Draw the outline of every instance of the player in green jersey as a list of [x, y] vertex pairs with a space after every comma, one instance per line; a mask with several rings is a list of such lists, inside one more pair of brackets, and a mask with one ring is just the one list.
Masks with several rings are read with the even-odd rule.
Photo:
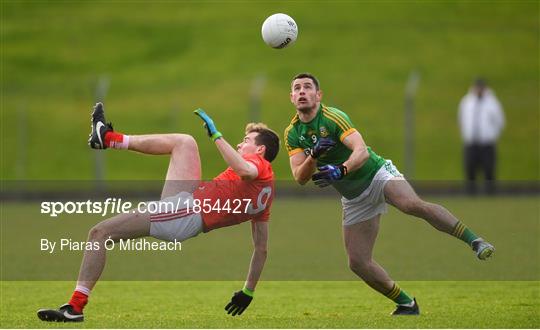
[[296, 114], [285, 131], [286, 146], [290, 159], [291, 170], [296, 181], [303, 185], [311, 179], [320, 187], [332, 185], [342, 196], [344, 240], [351, 270], [361, 278], [371, 287], [395, 302], [398, 306], [392, 315], [419, 315], [419, 305], [393, 281], [386, 272], [372, 257], [372, 251], [379, 228], [381, 214], [386, 213], [386, 202], [405, 213], [424, 219], [436, 229], [459, 238], [471, 246], [479, 259], [484, 260], [490, 257], [495, 250], [493, 246], [476, 235], [445, 208], [439, 205], [427, 202], [419, 198], [411, 186], [393, 164], [378, 155], [369, 148], [346, 114], [338, 109], [321, 104], [322, 94], [318, 80], [312, 74], [302, 73], [294, 77], [291, 86], [290, 99], [296, 109]]

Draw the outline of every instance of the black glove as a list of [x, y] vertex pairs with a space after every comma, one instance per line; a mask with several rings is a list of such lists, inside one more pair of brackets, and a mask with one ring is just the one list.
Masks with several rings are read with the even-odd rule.
[[333, 147], [335, 146], [336, 142], [330, 138], [327, 138], [321, 137], [313, 147], [305, 150], [306, 154], [316, 159], [324, 154]]
[[318, 168], [319, 172], [312, 175], [312, 179], [316, 185], [322, 188], [330, 185], [334, 181], [341, 180], [347, 173], [347, 167], [342, 164], [340, 165], [326, 165]]
[[225, 307], [226, 312], [233, 316], [237, 315], [241, 315], [251, 302], [253, 298], [253, 293], [246, 289], [235, 292], [229, 303]]

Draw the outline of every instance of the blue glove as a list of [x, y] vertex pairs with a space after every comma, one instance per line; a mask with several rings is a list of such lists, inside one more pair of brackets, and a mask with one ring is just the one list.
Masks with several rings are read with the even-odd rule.
[[204, 110], [200, 108], [196, 110], [195, 109], [194, 114], [200, 117], [204, 122], [204, 127], [207, 131], [208, 136], [211, 137], [213, 141], [215, 141], [223, 135], [217, 130], [213, 121], [204, 111]]
[[316, 173], [311, 177], [315, 184], [321, 188], [331, 185], [333, 181], [341, 180], [347, 173], [347, 167], [342, 164], [340, 165], [326, 165], [318, 168], [319, 172]]
[[305, 150], [306, 155], [310, 156], [316, 159], [317, 158], [323, 155], [329, 150], [333, 147], [335, 146], [336, 142], [330, 138], [327, 138], [321, 137], [313, 147]]

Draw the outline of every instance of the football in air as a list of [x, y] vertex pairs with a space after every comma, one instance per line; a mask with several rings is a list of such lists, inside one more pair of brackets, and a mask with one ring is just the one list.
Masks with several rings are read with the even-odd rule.
[[277, 49], [281, 49], [289, 46], [296, 41], [298, 34], [298, 27], [295, 21], [289, 16], [282, 13], [278, 13], [270, 16], [265, 20], [262, 26], [262, 37], [265, 43], [271, 47]]

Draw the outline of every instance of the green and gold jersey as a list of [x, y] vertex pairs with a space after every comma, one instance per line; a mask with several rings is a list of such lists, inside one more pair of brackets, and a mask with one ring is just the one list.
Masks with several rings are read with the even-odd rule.
[[[289, 157], [297, 153], [302, 152], [314, 146], [320, 137], [329, 137], [338, 143], [325, 154], [317, 159], [317, 165], [320, 166], [331, 164], [336, 165], [341, 164], [347, 160], [352, 152], [349, 148], [342, 143], [345, 138], [356, 130], [348, 116], [343, 112], [336, 108], [332, 108], [321, 104], [316, 116], [309, 123], [302, 123], [297, 114], [293, 118], [290, 124], [285, 130], [285, 144]], [[352, 199], [360, 195], [370, 184], [377, 171], [382, 167], [385, 162], [383, 158], [379, 156], [367, 147], [370, 157], [360, 169], [348, 173], [342, 180], [334, 182], [333, 186], [341, 195], [348, 199]]]

